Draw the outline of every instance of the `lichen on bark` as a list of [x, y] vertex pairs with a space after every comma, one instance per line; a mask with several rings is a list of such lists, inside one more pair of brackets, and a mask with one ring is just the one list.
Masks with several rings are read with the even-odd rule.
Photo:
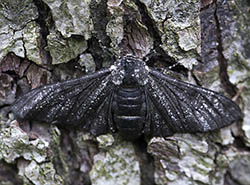
[[4, 159], [7, 163], [12, 163], [17, 159], [21, 157], [22, 157], [26, 160], [34, 160], [39, 163], [44, 162], [46, 159], [47, 154], [46, 151], [48, 148], [49, 143], [46, 141], [42, 139], [38, 138], [34, 140], [30, 141], [29, 142], [29, 138], [28, 134], [23, 131], [18, 125], [16, 121], [12, 122], [11, 122], [9, 127], [1, 129], [0, 140], [0, 147], [1, 151], [0, 155], [0, 159]]
[[90, 173], [91, 181], [93, 185], [98, 185], [102, 184], [105, 185], [114, 184], [121, 185], [125, 184], [130, 185], [140, 184], [140, 176], [139, 163], [136, 158], [134, 149], [132, 144], [123, 140], [122, 141], [117, 138], [117, 140], [111, 144], [110, 143], [112, 136], [104, 137], [100, 138], [102, 145], [103, 150], [101, 149], [99, 153], [94, 156], [94, 164]]
[[146, 6], [150, 16], [153, 20], [158, 30], [159, 35], [161, 39], [162, 44], [160, 46], [168, 55], [172, 57], [185, 66], [191, 66], [197, 63], [197, 57], [200, 53], [200, 36], [199, 1], [195, 0], [175, 1], [154, 1], [156, 0], [148, 1], [143, 1]]
[[63, 37], [68, 38], [69, 38], [74, 35], [82, 35], [87, 40], [91, 37], [91, 33], [93, 30], [93, 25], [92, 20], [90, 16], [90, 10], [89, 5], [91, 1], [90, 0], [80, 1], [73, 1], [65, 0], [67, 1], [55, 0], [44, 0], [44, 1], [50, 8], [52, 13], [56, 28], [62, 35]]
[[65, 39], [60, 36], [60, 34], [55, 33], [51, 33], [47, 36], [48, 42], [48, 46], [45, 48], [49, 51], [52, 58], [52, 64], [56, 64], [65, 63], [75, 58], [82, 53], [87, 49], [87, 44], [86, 40], [83, 39], [85, 38], [78, 38], [72, 37]]
[[0, 29], [0, 38], [1, 42], [0, 49], [0, 60], [2, 60], [4, 56], [10, 52], [14, 52], [17, 56], [24, 57], [25, 55], [25, 51], [23, 39], [23, 30], [27, 25], [29, 23], [35, 20], [38, 16], [38, 12], [36, 7], [32, 1], [33, 0], [24, 1], [18, 0], [8, 1], [2, 0], [0, 6], [0, 18], [1, 22]]

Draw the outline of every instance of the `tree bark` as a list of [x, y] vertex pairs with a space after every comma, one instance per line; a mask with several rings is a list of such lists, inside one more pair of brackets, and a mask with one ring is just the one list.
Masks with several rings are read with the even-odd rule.
[[[48, 184], [100, 185], [107, 184], [180, 185], [187, 184], [198, 185], [202, 184], [213, 185], [250, 185], [249, 173], [250, 169], [250, 93], [249, 89], [250, 45], [250, 18], [249, 13], [250, 5], [247, 0], [204, 0], [200, 2], [196, 0], [84, 0], [80, 1], [60, 0], [1, 0], [0, 5], [0, 136], [0, 184]], [[234, 99], [240, 106], [245, 116], [243, 122], [234, 124], [215, 132], [202, 134], [176, 134], [168, 138], [146, 138], [130, 142], [123, 139], [117, 134], [107, 134], [95, 138], [87, 133], [71, 128], [60, 128], [54, 125], [28, 121], [19, 124], [14, 118], [9, 108], [16, 98], [33, 88], [46, 84], [82, 76], [87, 73], [109, 66], [119, 57], [128, 54], [132, 54], [147, 61], [149, 66], [165, 68], [171, 66], [174, 73], [179, 73], [182, 79], [222, 93]]]

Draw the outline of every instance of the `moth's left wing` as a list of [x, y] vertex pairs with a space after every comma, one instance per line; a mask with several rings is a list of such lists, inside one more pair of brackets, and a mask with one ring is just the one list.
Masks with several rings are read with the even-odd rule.
[[72, 126], [82, 124], [83, 129], [91, 131], [94, 135], [99, 135], [107, 132], [109, 115], [110, 100], [114, 87], [113, 83], [111, 81], [110, 69], [104, 69], [95, 73], [79, 78], [44, 86], [34, 89], [17, 99], [11, 109], [18, 120], [33, 120], [50, 123]]
[[155, 136], [168, 136], [176, 133], [181, 133], [206, 132], [230, 125], [234, 121], [242, 119], [242, 114], [238, 105], [228, 98], [218, 93], [205, 88], [200, 87], [166, 76], [154, 69], [150, 68], [149, 71], [148, 82], [145, 89], [148, 105], [148, 116], [150, 123], [146, 128], [146, 133]]

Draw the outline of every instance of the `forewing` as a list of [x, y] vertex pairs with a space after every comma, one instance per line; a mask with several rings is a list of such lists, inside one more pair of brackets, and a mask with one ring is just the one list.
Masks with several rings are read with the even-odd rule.
[[168, 77], [157, 71], [150, 68], [149, 76], [149, 80], [145, 88], [145, 91], [149, 100], [148, 107], [153, 107], [150, 114], [151, 126], [151, 135], [166, 136], [170, 135], [176, 132], [182, 133], [189, 132], [206, 132], [230, 125], [234, 121], [242, 119], [242, 114], [240, 109], [237, 104], [236, 104], [228, 98], [216, 92], [175, 79]]
[[101, 111], [99, 107], [103, 107], [106, 103], [108, 105], [107, 98], [111, 96], [114, 86], [110, 79], [111, 79], [110, 71], [107, 69], [105, 69], [89, 75], [79, 78], [67, 81], [49, 85], [44, 86], [32, 90], [23, 96], [19, 98], [11, 108], [12, 112], [16, 115], [17, 119], [22, 120], [35, 120], [49, 123], [62, 124], [78, 125], [87, 121], [88, 120], [103, 119], [103, 125], [107, 125], [107, 115]]

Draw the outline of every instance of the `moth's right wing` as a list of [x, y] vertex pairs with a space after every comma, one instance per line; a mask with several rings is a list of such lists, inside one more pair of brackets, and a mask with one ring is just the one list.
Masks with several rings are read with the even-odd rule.
[[42, 122], [67, 125], [71, 126], [83, 124], [82, 127], [95, 135], [99, 135], [107, 132], [108, 129], [109, 109], [111, 102], [112, 93], [114, 89], [114, 84], [112, 83], [110, 71], [109, 69], [104, 69], [95, 73], [79, 78], [44, 86], [34, 89], [17, 99], [11, 109], [18, 120], [34, 120]]
[[206, 132], [218, 129], [230, 125], [235, 121], [242, 120], [243, 115], [238, 105], [236, 104], [230, 99], [218, 93], [208, 89], [190, 84], [184, 82], [167, 76], [154, 69], [150, 68], [147, 85], [145, 87], [145, 91], [147, 99], [148, 118], [151, 124], [147, 124], [145, 128], [145, 133], [154, 136], [169, 136], [175, 133], [183, 133]]

